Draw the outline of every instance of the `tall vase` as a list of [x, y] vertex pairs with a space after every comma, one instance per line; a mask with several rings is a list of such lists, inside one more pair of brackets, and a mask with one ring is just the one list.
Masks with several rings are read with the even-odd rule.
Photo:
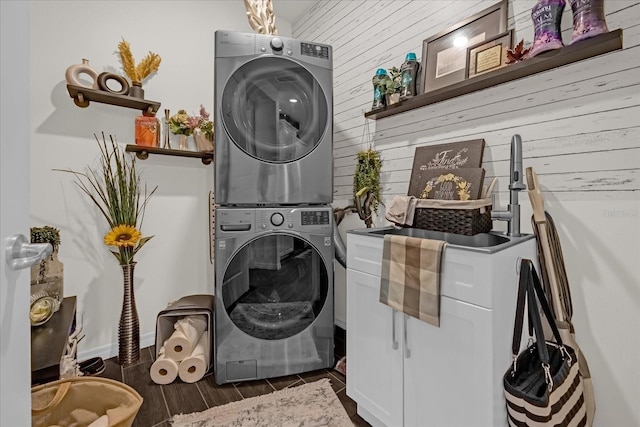
[[118, 338], [119, 350], [118, 360], [120, 365], [127, 365], [139, 361], [140, 351], [139, 321], [135, 302], [134, 289], [134, 268], [136, 263], [134, 262], [126, 265], [121, 265], [123, 272], [124, 291], [122, 308], [119, 326], [119, 334]]

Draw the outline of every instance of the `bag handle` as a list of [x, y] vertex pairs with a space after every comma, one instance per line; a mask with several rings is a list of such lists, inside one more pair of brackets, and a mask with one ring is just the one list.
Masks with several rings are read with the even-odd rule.
[[[555, 321], [538, 276], [531, 260], [527, 259], [521, 259], [520, 272], [514, 329], [512, 344], [513, 366], [512, 372], [515, 373], [517, 356], [519, 352], [522, 334], [525, 311], [525, 301], [527, 305], [529, 335], [531, 337], [536, 336], [537, 350], [543, 367], [547, 376], [547, 383], [552, 387], [551, 377], [549, 371], [549, 356], [545, 341], [540, 314], [538, 307], [538, 299], [543, 312], [548, 320], [557, 344], [561, 348], [564, 353], [568, 354], [565, 349]], [[536, 301], [536, 294], [538, 298]]]
[[[530, 272], [531, 274], [531, 281], [533, 289], [538, 297], [538, 300], [546, 318], [550, 326], [557, 344], [560, 347], [564, 347], [564, 345], [555, 320], [552, 313], [551, 308], [539, 278], [533, 265]], [[544, 342], [544, 335], [540, 335], [543, 340]], [[539, 311], [536, 310], [538, 314], [539, 318]]]
[[[525, 303], [527, 294], [529, 271], [531, 267], [531, 261], [524, 259], [521, 262], [516, 307], [514, 327], [512, 342], [512, 353], [514, 361], [514, 372], [515, 370], [515, 359], [516, 359], [520, 349], [520, 343], [524, 321]], [[531, 334], [531, 319], [529, 322], [530, 336]]]
[[60, 383], [58, 388], [52, 400], [48, 404], [43, 407], [38, 408], [32, 407], [32, 414], [36, 414], [47, 410], [52, 408], [58, 405], [62, 401], [69, 390], [71, 386], [71, 382], [66, 381], [61, 383]]

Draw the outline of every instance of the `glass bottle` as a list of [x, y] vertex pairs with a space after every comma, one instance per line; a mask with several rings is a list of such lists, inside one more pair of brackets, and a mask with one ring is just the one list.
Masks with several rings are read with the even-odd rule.
[[153, 147], [159, 147], [160, 135], [160, 121], [154, 116], [146, 116], [142, 115], [135, 118], [135, 144], [137, 145]]

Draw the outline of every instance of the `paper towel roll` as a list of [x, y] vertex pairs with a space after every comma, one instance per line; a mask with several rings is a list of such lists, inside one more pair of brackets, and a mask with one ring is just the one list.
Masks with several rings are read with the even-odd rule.
[[190, 356], [184, 359], [180, 364], [178, 369], [180, 379], [186, 383], [193, 383], [198, 381], [203, 378], [209, 367], [210, 356], [209, 333], [203, 333], [201, 338]]
[[161, 347], [157, 360], [152, 365], [150, 369], [150, 377], [154, 383], [163, 385], [171, 383], [177, 378], [179, 366], [176, 361], [166, 357], [165, 351], [165, 347]]
[[174, 325], [175, 330], [171, 336], [166, 340], [164, 344], [166, 356], [178, 362], [189, 356], [197, 344], [207, 326], [207, 320], [205, 315], [191, 315], [177, 321]]

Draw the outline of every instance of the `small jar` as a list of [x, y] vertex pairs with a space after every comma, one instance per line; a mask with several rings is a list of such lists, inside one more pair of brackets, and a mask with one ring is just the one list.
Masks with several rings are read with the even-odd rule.
[[[82, 64], [78, 64], [72, 65], [68, 67], [65, 73], [65, 77], [67, 84], [72, 85], [79, 86], [92, 89], [99, 89], [98, 82], [98, 73], [93, 68], [89, 66], [89, 61], [86, 59], [82, 59]], [[81, 74], [88, 76], [91, 80], [90, 84], [80, 79]]]
[[159, 147], [160, 131], [160, 121], [154, 116], [137, 116], [135, 119], [135, 145], [154, 147]]

